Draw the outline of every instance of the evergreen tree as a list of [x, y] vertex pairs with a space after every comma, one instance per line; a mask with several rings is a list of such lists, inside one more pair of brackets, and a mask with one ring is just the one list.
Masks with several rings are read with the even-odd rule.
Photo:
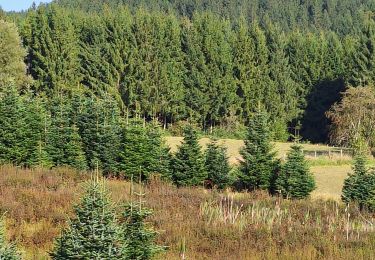
[[149, 129], [143, 126], [141, 122], [134, 121], [124, 129], [123, 138], [121, 143], [122, 145], [119, 155], [120, 159], [120, 171], [128, 178], [132, 177], [136, 180], [139, 176], [143, 181], [148, 180], [151, 174], [157, 173], [168, 179], [169, 179], [168, 152], [162, 139], [160, 133], [157, 129]]
[[66, 139], [64, 139], [68, 142], [65, 144], [64, 151], [64, 159], [62, 163], [62, 165], [67, 165], [71, 166], [76, 169], [81, 170], [85, 170], [87, 167], [86, 160], [82, 145], [82, 141], [80, 136], [78, 132], [78, 128], [74, 125], [70, 126], [65, 133], [66, 135]]
[[0, 91], [0, 163], [11, 163], [17, 165], [25, 165], [27, 166], [36, 148], [40, 131], [40, 122], [38, 116], [31, 103], [27, 102], [25, 97], [20, 96], [17, 92], [17, 90], [13, 85], [9, 85], [2, 94]]
[[90, 169], [96, 169], [97, 166], [102, 170], [104, 174], [116, 174], [118, 171], [118, 154], [120, 150], [121, 136], [121, 126], [120, 113], [116, 102], [111, 98], [100, 99], [95, 97], [89, 97], [75, 96], [73, 100], [74, 111], [77, 111], [77, 124], [82, 141], [87, 163]]
[[273, 177], [277, 170], [279, 162], [275, 158], [275, 154], [272, 150], [271, 139], [270, 141], [271, 135], [269, 127], [267, 114], [258, 109], [250, 119], [248, 129], [247, 137], [245, 141], [245, 147], [240, 152], [243, 158], [240, 164], [240, 171], [239, 180], [245, 189], [252, 190], [258, 189], [271, 190]]
[[341, 197], [344, 202], [347, 203], [353, 202], [358, 204], [361, 210], [365, 208], [371, 210], [375, 210], [374, 198], [375, 186], [375, 171], [367, 169], [366, 164], [366, 158], [362, 155], [357, 155], [354, 161], [353, 174], [349, 174], [348, 178], [345, 180], [343, 188]]
[[315, 188], [315, 181], [313, 176], [310, 172], [306, 161], [303, 154], [301, 146], [293, 145], [287, 157], [287, 162], [282, 166], [281, 171], [276, 181], [276, 188], [284, 197], [294, 199], [302, 199], [307, 198], [310, 194]]
[[28, 112], [26, 116], [26, 120], [33, 135], [33, 140], [35, 140], [32, 147], [30, 147], [30, 155], [27, 161], [27, 165], [31, 166], [35, 166], [44, 167], [48, 168], [53, 166], [53, 163], [47, 150], [47, 132], [50, 126], [49, 124], [50, 120], [47, 119], [48, 113], [47, 113], [44, 99], [37, 97], [31, 98], [30, 96], [26, 101], [26, 105], [28, 108]]
[[145, 222], [148, 217], [152, 215], [152, 211], [144, 206], [142, 201], [138, 202], [131, 202], [125, 205], [125, 208], [123, 214], [123, 223], [121, 223], [121, 233], [123, 246], [122, 251], [123, 260], [124, 259], [145, 260], [152, 259], [152, 257], [161, 251], [163, 248], [155, 244], [155, 240], [157, 233]]
[[184, 130], [184, 141], [179, 147], [171, 162], [172, 176], [173, 180], [177, 186], [193, 186], [202, 185], [207, 178], [207, 173], [204, 166], [204, 158], [201, 151], [201, 146], [199, 145], [196, 131], [194, 130], [192, 126], [187, 126]]
[[56, 239], [55, 247], [51, 255], [52, 259], [121, 259], [120, 247], [119, 229], [116, 221], [116, 217], [107, 191], [103, 183], [99, 182], [99, 179], [86, 184], [85, 191], [80, 203], [74, 207], [74, 211], [76, 216], [69, 221], [69, 225], [62, 233], [60, 237]]
[[2, 219], [0, 219], [0, 259], [5, 260], [18, 260], [22, 259], [19, 252], [18, 252], [16, 248], [13, 244], [9, 244], [6, 240], [5, 233], [4, 220]]
[[354, 49], [349, 48], [348, 55], [349, 53], [348, 66], [348, 84], [355, 86], [361, 86], [372, 85], [375, 81], [374, 69], [375, 67], [375, 22], [371, 19], [367, 18], [363, 23], [361, 30], [358, 36], [356, 36], [353, 45], [348, 47], [354, 47]]
[[26, 55], [26, 51], [21, 44], [21, 40], [15, 25], [10, 23], [6, 22], [0, 18], [0, 92], [4, 86], [5, 88], [7, 83], [13, 82], [19, 89], [27, 87], [27, 83], [31, 83], [29, 78], [26, 75], [26, 64], [24, 63], [24, 59]]
[[230, 170], [227, 153], [226, 147], [218, 145], [216, 140], [212, 140], [207, 146], [207, 150], [205, 152], [205, 167], [208, 175], [207, 180], [211, 181], [213, 186], [222, 189], [230, 185], [230, 178], [229, 174]]
[[166, 143], [159, 126], [158, 125], [148, 128], [148, 135], [150, 158], [151, 161], [149, 163], [152, 167], [150, 172], [159, 173], [164, 180], [171, 180], [171, 173], [170, 166], [171, 158], [170, 147]]
[[69, 14], [55, 4], [43, 5], [39, 6], [34, 15], [30, 16], [31, 34], [25, 39], [29, 45], [29, 57], [31, 74], [37, 83], [38, 90], [46, 92], [51, 95], [54, 93], [60, 93], [72, 90], [72, 88], [78, 86], [80, 79], [78, 53], [78, 41], [74, 26]]
[[46, 149], [52, 161], [55, 166], [70, 166], [82, 170], [86, 169], [87, 165], [81, 138], [79, 134], [78, 129], [72, 121], [72, 111], [71, 100], [65, 98], [65, 97], [60, 96], [53, 99], [51, 103], [51, 120], [49, 129], [47, 131]]
[[253, 105], [257, 103], [253, 96], [253, 90], [255, 83], [256, 78], [255, 76], [255, 45], [253, 40], [249, 33], [249, 28], [246, 21], [244, 17], [240, 18], [233, 45], [234, 67], [234, 75], [236, 80], [237, 86], [237, 94], [241, 101], [241, 112], [242, 118], [246, 123], [249, 118], [253, 109]]
[[292, 78], [292, 71], [289, 63], [289, 59], [286, 53], [286, 36], [277, 25], [272, 24], [269, 20], [266, 26], [265, 33], [269, 54], [267, 66], [269, 69], [269, 82], [265, 87], [264, 92], [265, 92], [263, 101], [270, 116], [270, 124], [272, 128], [273, 138], [274, 140], [287, 141], [289, 137], [287, 126], [287, 123], [298, 117], [300, 113], [300, 102], [298, 86]]

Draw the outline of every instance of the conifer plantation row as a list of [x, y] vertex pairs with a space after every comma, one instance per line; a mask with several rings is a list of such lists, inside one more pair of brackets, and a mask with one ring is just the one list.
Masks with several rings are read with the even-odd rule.
[[[306, 198], [315, 186], [305, 162], [302, 151], [297, 147], [293, 148], [288, 161], [281, 169], [280, 180], [278, 176], [281, 164], [272, 150], [268, 115], [264, 112], [258, 111], [251, 117], [244, 149], [242, 151], [243, 160], [238, 171], [230, 168], [226, 151], [214, 141], [210, 144], [204, 154], [198, 142], [197, 132], [190, 124], [184, 128], [184, 140], [175, 154], [171, 154], [163, 138], [159, 127], [147, 125], [140, 121], [130, 120], [126, 122], [122, 117], [114, 100], [108, 98], [103, 101], [94, 97], [75, 96], [71, 100], [58, 96], [48, 100], [19, 95], [14, 87], [8, 87], [0, 99], [0, 122], [2, 122], [0, 140], [0, 163], [4, 164], [8, 163], [26, 167], [55, 167], [68, 166], [81, 170], [101, 170], [104, 174], [130, 179], [140, 179], [146, 181], [154, 174], [159, 174], [163, 179], [172, 181], [178, 186], [201, 186], [207, 184], [212, 187], [224, 188], [228, 186], [236, 186], [240, 189], [252, 190], [259, 189], [267, 190], [271, 193], [281, 192], [285, 197]], [[287, 182], [292, 178], [296, 178], [294, 186]], [[300, 194], [294, 194], [294, 189], [302, 189]]]

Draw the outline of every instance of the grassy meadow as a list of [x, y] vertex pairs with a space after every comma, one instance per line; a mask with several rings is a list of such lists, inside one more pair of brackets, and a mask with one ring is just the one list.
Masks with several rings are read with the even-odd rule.
[[[351, 169], [352, 158], [345, 154], [342, 156], [338, 153], [332, 153], [332, 157], [324, 156], [319, 156], [316, 158], [313, 156], [306, 156], [311, 166], [311, 171], [314, 173], [317, 185], [317, 189], [313, 192], [312, 197], [316, 198], [340, 200], [341, 192], [344, 181]], [[239, 151], [244, 144], [242, 140], [228, 139], [222, 139], [218, 142], [227, 147], [230, 164], [237, 164], [241, 157]], [[284, 143], [278, 142], [273, 144], [279, 158], [284, 159], [292, 144], [293, 143]], [[310, 151], [313, 155], [315, 151], [320, 152], [326, 152], [330, 149], [332, 150], [335, 148], [324, 145], [306, 144], [302, 144], [304, 150]], [[167, 137], [166, 140], [171, 149], [172, 153], [176, 151], [178, 145], [182, 142], [183, 138], [181, 137]], [[199, 140], [203, 148], [210, 142], [209, 138], [203, 138]]]
[[[317, 188], [310, 200], [290, 201], [268, 196], [264, 193], [238, 193], [227, 191], [222, 193], [201, 188], [178, 188], [155, 179], [144, 187], [146, 204], [155, 211], [149, 221], [159, 232], [158, 243], [167, 246], [168, 250], [159, 256], [160, 259], [180, 259], [184, 256], [188, 259], [372, 259], [375, 248], [375, 216], [358, 212], [354, 207], [347, 208], [339, 202], [342, 185], [347, 173], [351, 171], [350, 158], [341, 161], [337, 158], [310, 158], [311, 168], [316, 178]], [[23, 252], [26, 259], [48, 259], [48, 252], [53, 248], [53, 240], [65, 225], [67, 217], [72, 215], [72, 205], [77, 202], [82, 191], [82, 184], [94, 174], [77, 172], [67, 168], [60, 168], [51, 170], [37, 169], [22, 169], [4, 165], [0, 169], [0, 214], [5, 214], [9, 238], [17, 243]], [[119, 206], [129, 198], [131, 184], [126, 181], [109, 178], [106, 182], [112, 194], [114, 203]], [[229, 155], [233, 164], [237, 161], [242, 141], [234, 140], [222, 140], [228, 148]], [[290, 144], [276, 143], [275, 147], [279, 155], [287, 152]], [[173, 152], [182, 138], [167, 138]], [[313, 146], [311, 148], [329, 149], [325, 146]], [[200, 144], [205, 145], [209, 139], [202, 139]], [[303, 145], [306, 150], [311, 145]]]

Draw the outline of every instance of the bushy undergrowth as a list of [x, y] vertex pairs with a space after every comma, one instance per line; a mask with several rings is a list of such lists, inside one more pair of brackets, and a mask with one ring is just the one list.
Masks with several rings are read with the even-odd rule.
[[[168, 250], [159, 257], [163, 259], [179, 259], [182, 243], [185, 256], [190, 259], [355, 259], [371, 259], [375, 248], [375, 216], [365, 212], [361, 213], [354, 207], [347, 208], [343, 205], [332, 201], [327, 202], [306, 200], [296, 201], [289, 201], [276, 197], [270, 197], [265, 193], [260, 192], [248, 193], [224, 193], [204, 190], [200, 188], [178, 188], [152, 179], [145, 189], [147, 206], [155, 211], [148, 221], [160, 232], [157, 243], [167, 246]], [[25, 252], [25, 259], [43, 259], [52, 248], [53, 239], [57, 237], [62, 227], [66, 226], [67, 216], [72, 216], [72, 206], [82, 194], [81, 185], [91, 174], [83, 175], [68, 169], [56, 169], [52, 171], [38, 170], [22, 170], [17, 168], [2, 166], [0, 170], [0, 213], [7, 212], [7, 231], [12, 241], [16, 241], [20, 249]], [[108, 187], [115, 203], [129, 200], [130, 183], [116, 180], [108, 180]]]

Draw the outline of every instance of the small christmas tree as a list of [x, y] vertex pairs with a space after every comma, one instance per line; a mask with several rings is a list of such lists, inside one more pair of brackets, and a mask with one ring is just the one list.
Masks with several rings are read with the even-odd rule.
[[86, 184], [86, 192], [79, 205], [75, 206], [75, 213], [76, 217], [69, 221], [69, 227], [64, 230], [60, 238], [56, 239], [56, 245], [54, 250], [51, 254], [52, 259], [118, 259], [120, 256], [120, 247], [119, 231], [114, 212], [107, 192], [103, 183], [96, 180]]
[[46, 146], [44, 142], [40, 140], [41, 141], [38, 141], [37, 147], [34, 151], [33, 153], [30, 161], [29, 164], [33, 166], [36, 166], [44, 168], [49, 168], [53, 166], [53, 162], [52, 162], [50, 157], [46, 150]]
[[216, 140], [212, 140], [208, 145], [205, 154], [205, 167], [208, 175], [208, 179], [212, 184], [215, 187], [222, 189], [226, 187], [230, 184], [230, 178], [229, 176], [230, 168], [227, 155], [227, 151], [225, 147], [218, 145]]
[[365, 208], [371, 210], [375, 210], [375, 172], [372, 170], [371, 172], [366, 166], [366, 159], [364, 155], [358, 154], [354, 160], [353, 174], [349, 174], [348, 178], [345, 180], [342, 192], [342, 200], [346, 203], [354, 202], [358, 204], [361, 210]]
[[173, 158], [171, 163], [172, 173], [172, 177], [175, 183], [179, 186], [191, 186], [202, 185], [204, 181], [207, 177], [207, 173], [205, 169], [204, 158], [201, 151], [201, 147], [198, 142], [197, 134], [191, 125], [184, 129], [184, 141], [181, 146], [179, 146], [177, 152]]
[[81, 138], [78, 132], [78, 128], [74, 125], [70, 127], [66, 129], [67, 136], [66, 134], [67, 142], [64, 147], [65, 157], [63, 163], [63, 165], [67, 165], [71, 166], [76, 169], [81, 170], [85, 170], [87, 167], [85, 154], [83, 150], [83, 147]]
[[239, 180], [244, 188], [249, 190], [262, 189], [271, 191], [273, 177], [279, 166], [279, 162], [275, 159], [276, 153], [272, 151], [271, 138], [271, 133], [269, 127], [267, 114], [258, 109], [254, 114], [249, 122], [247, 137], [245, 141], [245, 147], [240, 152], [243, 158], [240, 165], [240, 171]]
[[151, 161], [149, 162], [150, 166], [150, 173], [158, 173], [165, 180], [171, 180], [171, 172], [170, 167], [171, 157], [170, 148], [166, 144], [164, 139], [161, 134], [159, 126], [155, 126], [148, 130], [148, 136], [150, 156]]
[[[148, 180], [151, 174], [157, 173], [166, 178], [170, 178], [169, 167], [169, 152], [165, 145], [164, 141], [162, 138], [161, 134], [157, 128], [149, 128], [145, 127], [139, 122], [134, 121], [124, 129], [122, 143], [122, 147], [120, 153], [120, 171], [128, 178], [140, 176], [142, 180]], [[139, 175], [140, 171], [142, 175]]]
[[79, 134], [79, 130], [72, 121], [73, 116], [71, 100], [62, 96], [58, 96], [52, 100], [50, 105], [51, 115], [50, 114], [51, 121], [47, 130], [46, 139], [46, 150], [55, 166], [70, 166], [80, 170], [83, 170], [87, 168], [86, 158], [84, 153], [82, 140]]
[[16, 247], [12, 244], [7, 243], [5, 236], [5, 230], [4, 223], [3, 219], [0, 219], [0, 259], [3, 260], [16, 260], [21, 259], [20, 253], [17, 251]]
[[152, 211], [144, 206], [144, 202], [142, 201], [142, 197], [144, 194], [140, 193], [136, 194], [139, 198], [139, 202], [132, 201], [125, 205], [123, 216], [123, 220], [121, 232], [122, 236], [122, 244], [123, 242], [122, 255], [123, 259], [146, 260], [151, 259], [155, 255], [163, 250], [162, 247], [155, 244], [155, 240], [157, 233], [145, 222], [148, 217], [152, 215]]
[[302, 199], [308, 197], [315, 188], [315, 181], [313, 176], [310, 172], [302, 151], [301, 146], [293, 145], [287, 157], [287, 162], [282, 166], [281, 171], [276, 181], [276, 187], [283, 196], [287, 198], [296, 199]]

